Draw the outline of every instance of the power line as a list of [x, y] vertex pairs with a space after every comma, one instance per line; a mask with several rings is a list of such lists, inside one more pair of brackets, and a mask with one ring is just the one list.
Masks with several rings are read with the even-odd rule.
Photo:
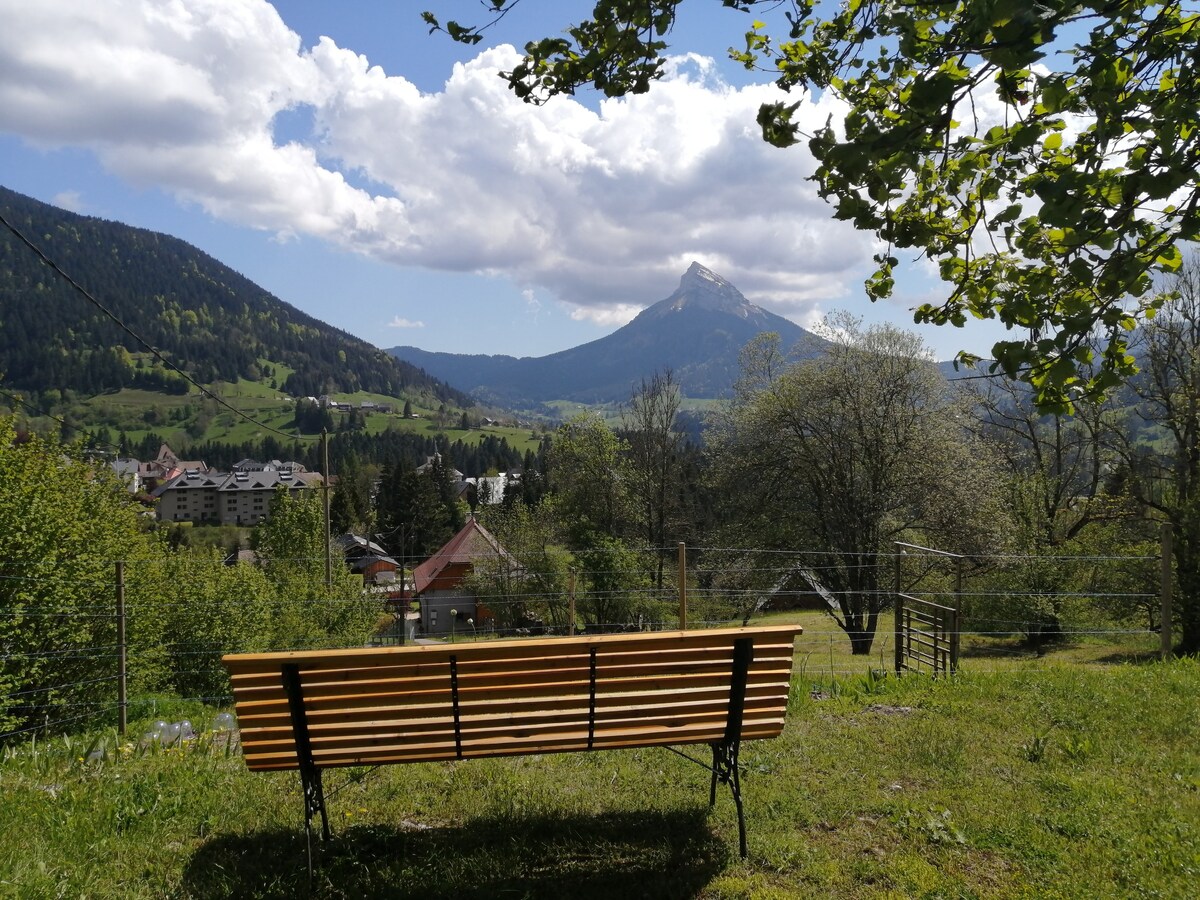
[[[25, 408], [26, 410], [31, 411], [40, 416], [51, 419], [59, 424], [65, 429], [72, 429], [77, 427], [57, 416], [0, 387], [0, 395], [9, 400], [9, 402]], [[93, 431], [86, 431], [90, 444], [101, 445], [114, 449], [120, 454], [123, 450], [120, 446], [109, 441], [100, 440]]]
[[294, 439], [295, 435], [279, 430], [256, 419], [232, 405], [197, 381], [188, 373], [174, 364], [157, 349], [135, 332], [86, 289], [77, 282], [51, 259], [36, 245], [0, 213], [0, 222], [38, 257], [45, 264], [115, 323], [122, 330], [146, 349], [165, 366], [179, 374], [188, 382], [199, 390], [202, 395], [211, 399], [251, 424], [288, 439]]

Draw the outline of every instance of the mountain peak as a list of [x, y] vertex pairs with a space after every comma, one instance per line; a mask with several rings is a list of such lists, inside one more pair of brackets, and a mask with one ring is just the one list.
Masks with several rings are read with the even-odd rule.
[[669, 297], [655, 306], [662, 312], [700, 309], [721, 312], [747, 319], [762, 311], [747, 300], [736, 287], [722, 277], [698, 262], [693, 262], [681, 278], [678, 289]]
[[681, 278], [680, 288], [683, 288], [690, 285], [703, 287], [733, 289], [732, 285], [719, 275], [694, 260]]

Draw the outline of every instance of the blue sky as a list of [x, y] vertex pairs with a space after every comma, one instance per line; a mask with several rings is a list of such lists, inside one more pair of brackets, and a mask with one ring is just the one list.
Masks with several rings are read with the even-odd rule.
[[[384, 348], [408, 343], [430, 350], [539, 356], [601, 337], [673, 290], [692, 259], [704, 263], [764, 307], [808, 327], [836, 308], [911, 327], [911, 307], [945, 290], [914, 260], [893, 302], [870, 305], [861, 291], [873, 250], [870, 239], [834, 221], [809, 180], [813, 162], [803, 147], [781, 152], [762, 143], [753, 114], [774, 92], [767, 79], [728, 62], [724, 49], [738, 43], [750, 19], [715, 2], [687, 4], [671, 43], [679, 61], [651, 94], [616, 102], [582, 94], [535, 108], [516, 102], [495, 73], [519, 58], [512, 45], [559, 31], [588, 12], [591, 3], [527, 1], [472, 48], [426, 32], [419, 10], [430, 7], [442, 17], [476, 22], [483, 9], [469, 0], [420, 3], [232, 0], [113, 0], [87, 5], [73, 0], [0, 1], [0, 183], [46, 202], [174, 235], [191, 242], [297, 307]], [[964, 348], [983, 353], [1001, 334], [995, 327], [920, 330], [938, 359]], [[830, 98], [806, 98], [804, 120], [817, 125], [838, 108]]]

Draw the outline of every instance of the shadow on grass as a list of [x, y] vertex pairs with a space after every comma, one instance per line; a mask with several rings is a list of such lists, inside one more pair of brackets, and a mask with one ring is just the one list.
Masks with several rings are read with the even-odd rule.
[[1100, 664], [1121, 665], [1146, 665], [1156, 663], [1162, 659], [1159, 651], [1143, 649], [1126, 649], [1124, 650], [1117, 650], [1105, 655], [1097, 657], [1093, 661]]
[[1015, 638], [1007, 640], [995, 640], [984, 643], [973, 643], [963, 646], [960, 652], [960, 659], [1002, 659], [1028, 661], [1061, 657], [1068, 661], [1104, 665], [1146, 664], [1155, 662], [1160, 658], [1157, 650], [1143, 647], [1115, 647], [1102, 655], [1079, 658], [1080, 652], [1094, 646], [1082, 641], [1058, 640], [1038, 646], [1023, 638]]
[[271, 897], [290, 896], [452, 898], [684, 898], [696, 896], [730, 860], [730, 849], [708, 831], [706, 806], [665, 812], [621, 812], [593, 816], [523, 817], [472, 820], [462, 825], [416, 831], [381, 824], [346, 827], [316, 853], [312, 886], [308, 884], [303, 831], [270, 830], [214, 838], [195, 852], [184, 873], [184, 885], [189, 897]]
[[1037, 658], [1038, 653], [1025, 639], [1019, 638], [1004, 640], [995, 639], [985, 642], [976, 642], [964, 643], [960, 650], [960, 659], [977, 658], [1032, 659]]

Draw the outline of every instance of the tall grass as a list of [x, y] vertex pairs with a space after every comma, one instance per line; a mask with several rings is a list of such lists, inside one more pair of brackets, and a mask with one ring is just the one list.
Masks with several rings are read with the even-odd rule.
[[[180, 749], [117, 739], [112, 732], [8, 747], [0, 764], [0, 894], [21, 897], [271, 897], [307, 895], [341, 897], [1192, 897], [1200, 875], [1200, 663], [1183, 660], [1165, 664], [1047, 666], [962, 675], [942, 681], [869, 675], [830, 678], [810, 668], [795, 678], [788, 726], [781, 738], [742, 747], [750, 852], [747, 862], [736, 854], [736, 818], [727, 795], [709, 812], [707, 772], [661, 749], [330, 771], [325, 780], [335, 839], [320, 851], [311, 889], [305, 870], [300, 796], [295, 773], [251, 774], [221, 734], [206, 731]], [[188, 717], [200, 727], [214, 712], [198, 706], [158, 709], [163, 718]]]

